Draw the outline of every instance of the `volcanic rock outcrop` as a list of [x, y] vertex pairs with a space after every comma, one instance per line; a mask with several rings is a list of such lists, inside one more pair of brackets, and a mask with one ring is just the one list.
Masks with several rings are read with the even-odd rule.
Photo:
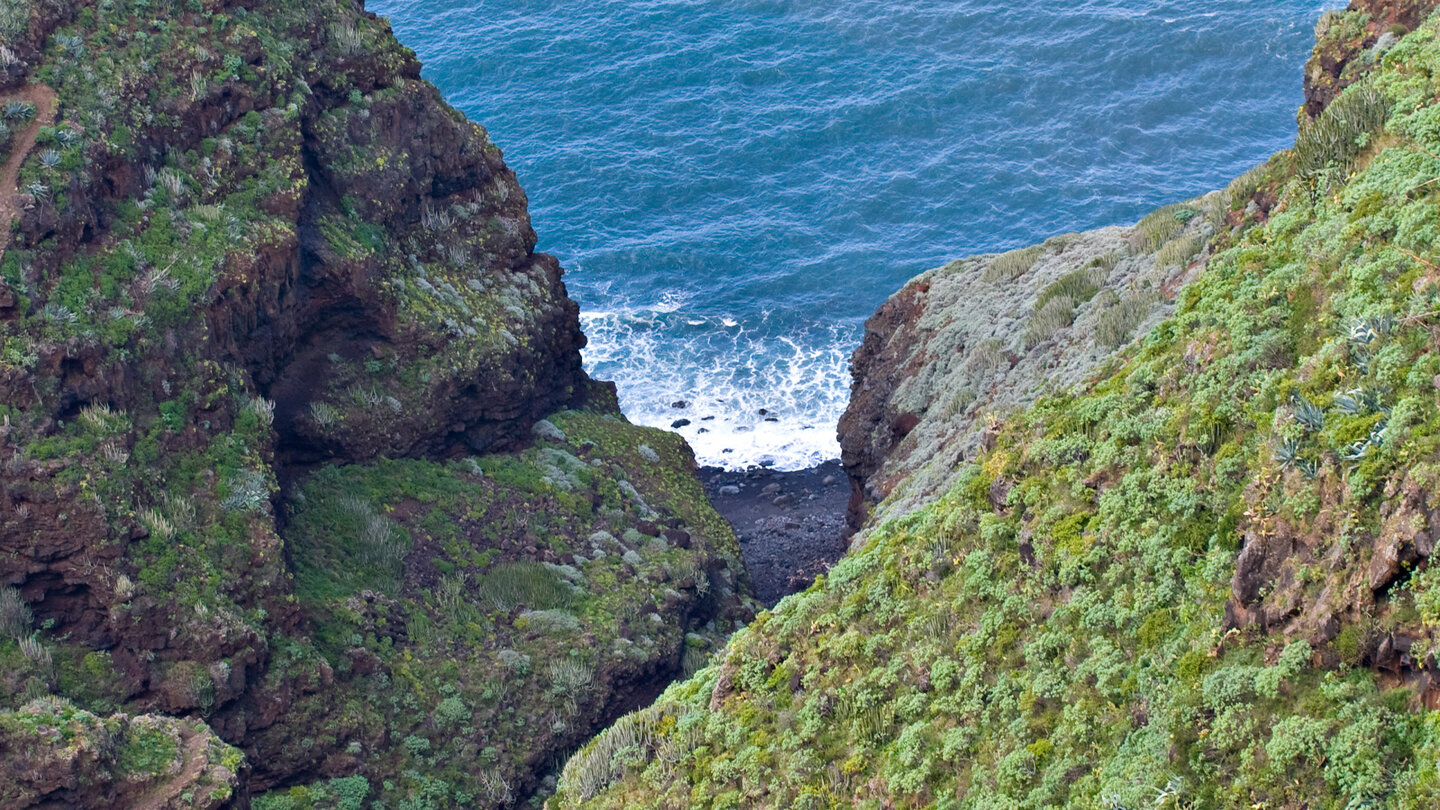
[[[439, 792], [497, 806], [531, 794], [557, 755], [605, 720], [655, 692], [747, 613], [733, 533], [706, 505], [682, 442], [623, 422], [610, 389], [581, 371], [579, 318], [554, 258], [536, 251], [525, 195], [484, 130], [447, 105], [385, 23], [350, 0], [298, 4], [244, 0], [17, 0], [0, 9], [0, 471], [1, 707], [18, 712], [27, 698], [64, 699], [68, 710], [200, 719], [247, 755], [230, 780], [234, 801], [272, 787], [399, 802]], [[104, 759], [70, 758], [77, 780], [104, 766]], [[0, 756], [0, 783], [26, 764]], [[39, 789], [14, 799], [21, 807], [48, 800]]]

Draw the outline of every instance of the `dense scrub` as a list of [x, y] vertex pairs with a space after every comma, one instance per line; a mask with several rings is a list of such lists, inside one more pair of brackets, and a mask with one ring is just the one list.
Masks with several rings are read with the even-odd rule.
[[1440, 22], [1432, 20], [1388, 50], [1374, 76], [1349, 88], [1336, 110], [1388, 108], [1384, 124], [1354, 130], [1347, 142], [1302, 138], [1302, 150], [1333, 146], [1330, 154], [1284, 154], [1229, 195], [1231, 224], [1246, 219], [1246, 203], [1273, 194], [1267, 220], [1222, 236], [1202, 276], [1180, 293], [1176, 311], [1074, 393], [1049, 395], [997, 425], [976, 459], [958, 466], [945, 496], [864, 533], [857, 550], [805, 593], [789, 598], [737, 636], [714, 665], [668, 690], [654, 706], [624, 718], [570, 760], [552, 807], [1085, 807], [1410, 808], [1440, 804], [1440, 694], [1435, 644], [1440, 623], [1440, 581], [1427, 564], [1435, 546], [1440, 447]]

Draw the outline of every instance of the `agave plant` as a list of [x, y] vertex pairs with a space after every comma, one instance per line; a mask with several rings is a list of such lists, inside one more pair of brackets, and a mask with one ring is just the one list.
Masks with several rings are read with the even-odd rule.
[[1368, 438], [1354, 442], [1339, 453], [1343, 460], [1355, 462], [1363, 460], [1369, 453], [1372, 447]]
[[1282, 468], [1287, 468], [1295, 464], [1299, 459], [1299, 444], [1294, 439], [1284, 438], [1279, 441], [1276, 446], [1274, 452], [1275, 459], [1279, 462]]
[[1358, 389], [1350, 389], [1352, 390], [1336, 395], [1333, 401], [1334, 406], [1343, 413], [1351, 415], [1359, 415], [1364, 409], [1362, 402], [1362, 392]]
[[60, 153], [53, 149], [47, 149], [41, 153], [39, 159], [41, 164], [45, 169], [50, 170], [56, 169], [59, 165], [62, 158]]
[[1295, 394], [1291, 401], [1291, 410], [1296, 421], [1308, 432], [1317, 432], [1323, 429], [1324, 423], [1324, 415], [1323, 410], [1305, 398]]
[[58, 143], [67, 148], [76, 144], [79, 140], [79, 134], [73, 130], [69, 129], [60, 129], [55, 134], [55, 138]]
[[35, 115], [36, 109], [32, 103], [13, 100], [6, 103], [4, 109], [4, 118], [10, 121], [18, 121], [23, 122], [27, 121]]
[[1356, 320], [1349, 328], [1348, 338], [1351, 343], [1368, 346], [1385, 337], [1393, 330], [1395, 323], [1393, 317], [1386, 315]]
[[1374, 426], [1368, 438], [1368, 442], [1375, 447], [1383, 446], [1388, 436], [1388, 421], [1382, 420]]
[[58, 35], [53, 39], [59, 49], [63, 50], [66, 54], [75, 57], [79, 57], [83, 55], [85, 51], [85, 43], [82, 37], [74, 35]]

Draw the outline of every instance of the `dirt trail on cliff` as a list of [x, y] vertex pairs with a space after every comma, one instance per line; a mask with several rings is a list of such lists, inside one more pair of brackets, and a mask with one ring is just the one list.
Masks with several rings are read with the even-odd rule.
[[133, 810], [161, 810], [171, 806], [171, 802], [187, 788], [194, 784], [208, 763], [204, 753], [207, 740], [205, 735], [186, 729], [182, 733], [184, 767], [175, 777], [141, 798], [134, 806]]
[[0, 171], [0, 223], [6, 235], [4, 242], [0, 244], [0, 259], [3, 259], [9, 240], [8, 232], [13, 219], [18, 211], [18, 174], [25, 158], [33, 147], [41, 127], [53, 123], [57, 109], [57, 97], [52, 89], [42, 84], [25, 86], [15, 93], [4, 98], [0, 102], [23, 101], [33, 103], [38, 111], [29, 127], [18, 135], [12, 146], [11, 152]]

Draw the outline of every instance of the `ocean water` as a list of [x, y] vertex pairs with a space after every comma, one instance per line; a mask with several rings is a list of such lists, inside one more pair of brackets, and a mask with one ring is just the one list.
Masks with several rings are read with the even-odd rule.
[[618, 382], [623, 408], [632, 421], [662, 427], [688, 418], [681, 429], [702, 462], [735, 468], [764, 463], [793, 470], [839, 455], [834, 426], [849, 396], [849, 357], [863, 335], [863, 321], [910, 276], [961, 256], [1019, 247], [1059, 233], [1134, 221], [1154, 207], [1209, 191], [1293, 142], [1304, 64], [1319, 14], [1344, 3], [1313, 0], [656, 0], [372, 0], [453, 104], [487, 127], [527, 191], [541, 249], [559, 255], [590, 341], [584, 357], [592, 375]]

